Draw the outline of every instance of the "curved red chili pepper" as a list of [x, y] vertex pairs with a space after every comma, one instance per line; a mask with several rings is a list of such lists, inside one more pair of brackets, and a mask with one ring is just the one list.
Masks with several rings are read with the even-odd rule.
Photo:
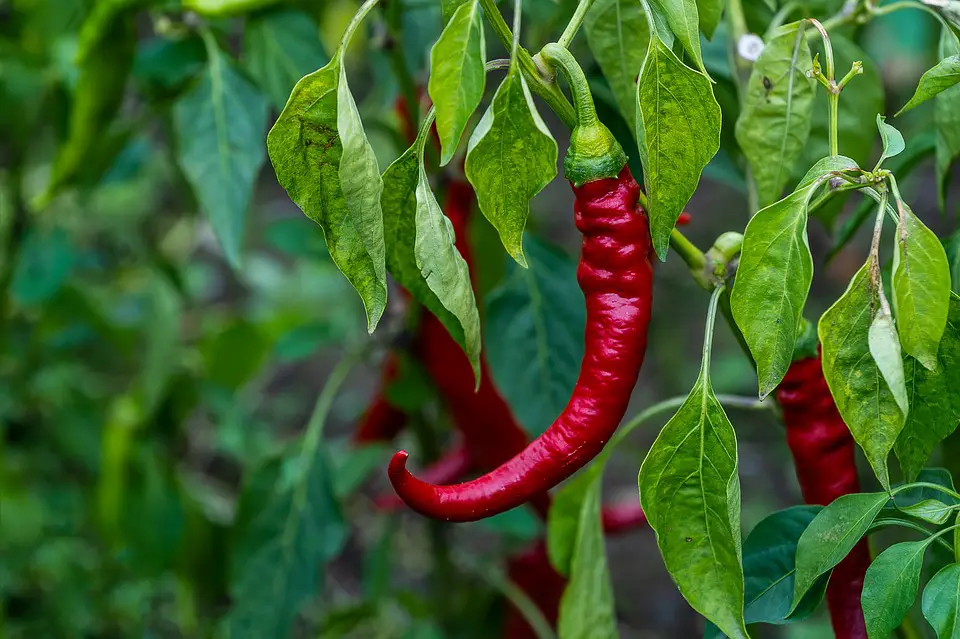
[[[776, 392], [786, 427], [788, 445], [795, 461], [796, 471], [804, 500], [808, 504], [826, 505], [843, 495], [861, 492], [855, 461], [855, 443], [837, 409], [824, 378], [819, 356], [799, 359], [793, 362]], [[829, 582], [826, 596], [832, 623], [837, 639], [866, 639], [867, 635], [861, 605], [861, 596], [865, 573], [871, 562], [869, 547], [865, 539], [835, 568]]]
[[387, 471], [396, 491], [415, 510], [430, 517], [452, 521], [472, 521], [509, 510], [558, 484], [589, 462], [602, 450], [623, 417], [643, 359], [651, 307], [652, 277], [649, 228], [646, 215], [637, 205], [639, 187], [626, 166], [616, 178], [598, 179], [574, 188], [576, 225], [583, 235], [582, 256], [577, 276], [587, 304], [585, 351], [580, 374], [569, 403], [554, 423], [540, 436], [510, 460], [480, 478], [453, 486], [436, 486], [417, 479], [406, 470], [407, 451], [396, 453]]

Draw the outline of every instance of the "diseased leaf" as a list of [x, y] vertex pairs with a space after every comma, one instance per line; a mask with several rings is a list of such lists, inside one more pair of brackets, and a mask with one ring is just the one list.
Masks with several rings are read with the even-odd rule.
[[919, 502], [905, 506], [898, 509], [903, 513], [930, 523], [937, 525], [941, 525], [947, 522], [955, 511], [955, 507], [948, 505], [937, 499], [926, 499]]
[[871, 259], [855, 274], [843, 296], [822, 315], [818, 325], [824, 374], [840, 413], [856, 441], [864, 451], [880, 482], [885, 488], [889, 487], [887, 457], [903, 427], [905, 417], [870, 353], [869, 342], [869, 329], [879, 307], [877, 284], [879, 266]]
[[813, 65], [805, 36], [805, 21], [799, 21], [778, 27], [768, 39], [752, 70], [742, 110], [736, 124], [736, 138], [750, 165], [757, 189], [759, 206], [763, 208], [778, 200], [785, 186], [809, 136], [816, 85], [816, 81], [807, 75]]
[[661, 17], [700, 71], [706, 76], [706, 69], [703, 63], [700, 42], [700, 30], [697, 0], [649, 0], [657, 14]]
[[879, 161], [878, 166], [882, 164], [884, 160], [897, 156], [905, 149], [905, 143], [902, 136], [898, 130], [885, 122], [885, 117], [878, 113], [876, 120], [882, 143], [882, 153]]
[[898, 628], [917, 597], [924, 554], [933, 538], [928, 538], [924, 540], [898, 543], [886, 548], [870, 565], [865, 576], [861, 602], [868, 635], [872, 637], [888, 637]]
[[587, 13], [583, 26], [587, 42], [611, 89], [621, 114], [629, 126], [632, 134], [636, 136], [637, 82], [649, 44], [649, 28], [640, 0], [597, 0]]
[[955, 431], [960, 423], [960, 298], [955, 293], [951, 295], [947, 325], [938, 351], [936, 371], [932, 371], [922, 366], [920, 362], [907, 354], [904, 359], [904, 370], [910, 408], [905, 424], [897, 440], [895, 449], [906, 479], [911, 481], [918, 476], [936, 446]]
[[287, 104], [267, 138], [268, 152], [280, 183], [304, 213], [323, 228], [328, 249], [334, 262], [359, 293], [367, 313], [368, 331], [375, 328], [386, 306], [385, 252], [382, 214], [378, 200], [382, 185], [375, 158], [363, 133], [353, 100], [342, 78], [342, 63], [339, 52], [329, 64], [298, 82]]
[[897, 404], [903, 414], [907, 415], [909, 409], [904, 378], [903, 362], [898, 335], [892, 316], [882, 308], [876, 313], [868, 331], [868, 344], [871, 355], [884, 380], [892, 393]]
[[938, 639], [960, 639], [960, 563], [954, 563], [947, 566], [940, 570], [928, 583], [924, 590], [922, 601], [922, 610], [925, 618], [936, 631]]
[[677, 220], [696, 188], [703, 169], [719, 149], [720, 123], [721, 113], [713, 93], [710, 81], [706, 76], [686, 66], [657, 38], [652, 38], [638, 86], [637, 136], [647, 192], [653, 245], [661, 260], [665, 259], [671, 233]]
[[666, 566], [683, 595], [693, 608], [719, 627], [727, 636], [737, 639], [748, 637], [744, 620], [744, 587], [740, 535], [740, 488], [737, 467], [737, 444], [734, 430], [712, 390], [709, 377], [709, 359], [706, 355], [698, 380], [683, 405], [664, 427], [649, 451], [641, 467], [638, 480], [641, 504], [654, 531]]
[[466, 175], [476, 191], [480, 208], [484, 215], [497, 230], [508, 253], [522, 266], [526, 266], [522, 243], [523, 232], [529, 213], [530, 202], [557, 174], [557, 145], [535, 107], [530, 92], [516, 64], [514, 64], [498, 89], [491, 104], [471, 137], [465, 163]]
[[896, 115], [897, 117], [923, 103], [960, 82], [960, 56], [954, 55], [943, 59], [936, 65], [924, 73], [920, 80], [916, 91], [910, 99], [900, 110]]
[[824, 159], [812, 168], [797, 191], [760, 211], [750, 221], [746, 229], [734, 286], [731, 295], [731, 307], [735, 321], [742, 332], [757, 366], [760, 398], [765, 397], [777, 387], [791, 363], [805, 303], [813, 277], [813, 262], [807, 239], [807, 204], [830, 171], [856, 167], [850, 159], [840, 157]]
[[896, 249], [893, 259], [893, 303], [900, 329], [900, 341], [906, 353], [916, 358], [927, 368], [932, 370], [936, 369], [938, 348], [946, 325], [951, 295], [950, 268], [945, 251], [938, 237], [922, 223], [905, 202], [898, 202], [900, 217], [897, 229]]
[[465, 351], [471, 363], [478, 386], [480, 382], [480, 357], [481, 343], [479, 314], [467, 263], [454, 245], [455, 236], [452, 224], [440, 208], [432, 192], [426, 172], [421, 161], [419, 167], [419, 179], [416, 190], [416, 238], [414, 251], [417, 265], [425, 281], [447, 310], [457, 318], [462, 328], [465, 344]]
[[490, 293], [486, 299], [485, 330], [486, 353], [491, 375], [519, 422], [531, 436], [539, 435], [566, 406], [578, 376], [584, 348], [583, 334], [586, 322], [583, 295], [576, 283], [576, 263], [566, 255], [531, 235], [526, 242], [525, 254], [532, 268], [526, 269], [513, 265], [499, 286]]
[[[822, 507], [818, 506], [797, 506], [771, 514], [756, 525], [743, 543], [743, 560], [745, 584], [745, 619], [748, 626], [756, 623], [785, 624], [803, 620], [811, 615], [823, 600], [828, 579], [823, 578], [807, 595], [797, 610], [787, 619], [794, 590], [795, 559], [797, 543], [801, 535]], [[724, 636], [714, 624], [707, 622], [704, 639], [720, 639]]]
[[428, 92], [436, 108], [436, 125], [442, 148], [441, 165], [447, 164], [456, 152], [464, 129], [483, 96], [485, 84], [485, 50], [483, 22], [478, 0], [470, 0], [459, 6], [432, 49], [430, 55], [431, 65]]
[[254, 14], [248, 18], [244, 30], [243, 59], [246, 68], [259, 85], [275, 108], [283, 109], [292, 90], [300, 78], [325, 65], [329, 60], [320, 41], [318, 26], [307, 13], [291, 9], [279, 10]]
[[233, 268], [239, 268], [247, 213], [255, 181], [264, 160], [263, 134], [267, 115], [267, 102], [261, 93], [238, 72], [219, 49], [208, 46], [208, 64], [196, 85], [175, 103], [172, 114], [177, 143], [178, 162], [217, 238], [226, 258]]
[[[941, 210], [946, 206], [946, 193], [951, 173], [950, 168], [960, 155], [960, 86], [954, 86], [938, 94], [934, 100], [934, 121], [936, 133], [936, 155], [935, 168], [937, 179], [939, 202]], [[942, 58], [960, 55], [955, 40], [945, 30], [941, 36], [940, 51]], [[956, 20], [960, 23], [960, 17]], [[960, 11], [956, 14], [960, 16]]]
[[841, 562], [869, 529], [876, 516], [890, 498], [886, 492], [843, 495], [821, 510], [800, 537], [797, 547], [794, 595], [791, 611], [795, 610], [804, 596], [820, 577]]

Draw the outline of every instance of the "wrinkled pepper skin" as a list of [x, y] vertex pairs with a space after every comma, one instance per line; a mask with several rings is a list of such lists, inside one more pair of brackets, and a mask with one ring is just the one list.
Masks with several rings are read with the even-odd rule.
[[591, 461], [604, 448], [625, 414], [644, 356], [651, 309], [652, 283], [651, 243], [647, 216], [637, 205], [639, 187], [626, 166], [617, 177], [596, 180], [574, 188], [576, 224], [583, 236], [581, 261], [578, 270], [578, 281], [586, 299], [587, 313], [584, 354], [580, 374], [569, 403], [554, 423], [541, 435], [508, 461], [477, 479], [452, 486], [435, 486], [419, 480], [406, 470], [407, 452], [399, 451], [391, 461], [387, 474], [399, 496], [416, 511], [433, 518], [450, 521], [474, 521], [509, 510], [552, 488]]
[[[827, 505], [842, 495], [861, 492], [855, 461], [855, 443], [836, 407], [824, 377], [819, 357], [807, 357], [793, 362], [775, 394], [782, 410], [787, 433], [787, 442], [795, 462], [797, 476], [805, 503]], [[863, 539], [834, 570], [829, 582], [826, 596], [836, 639], [866, 639], [867, 635], [860, 601], [865, 574], [871, 560], [868, 544]]]

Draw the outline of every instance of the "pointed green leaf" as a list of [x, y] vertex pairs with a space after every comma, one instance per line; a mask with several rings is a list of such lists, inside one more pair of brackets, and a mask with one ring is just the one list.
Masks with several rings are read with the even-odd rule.
[[214, 47], [208, 47], [208, 63], [197, 84], [179, 99], [173, 108], [173, 121], [177, 142], [177, 160], [198, 200], [201, 209], [211, 225], [229, 263], [235, 268], [239, 268], [247, 212], [256, 178], [264, 159], [263, 133], [267, 114], [267, 102], [261, 93], [237, 71], [223, 53]]
[[897, 230], [897, 245], [893, 260], [893, 302], [900, 329], [900, 340], [905, 352], [916, 358], [928, 369], [935, 370], [938, 349], [946, 324], [951, 295], [950, 268], [943, 245], [935, 234], [921, 222], [906, 203], [900, 202], [901, 217]]
[[636, 80], [642, 68], [650, 37], [649, 28], [640, 0], [597, 0], [587, 13], [584, 24], [584, 30], [588, 44], [612, 90], [621, 114], [631, 129], [631, 133], [636, 134], [635, 126], [637, 103]]
[[903, 363], [899, 340], [892, 316], [881, 308], [876, 314], [868, 330], [868, 344], [870, 352], [884, 380], [892, 393], [897, 404], [903, 414], [907, 415], [909, 410], [904, 376]]
[[877, 288], [879, 280], [879, 266], [870, 260], [855, 274], [843, 296], [822, 315], [818, 328], [821, 345], [824, 374], [840, 413], [856, 441], [864, 451], [882, 486], [889, 487], [887, 458], [904, 424], [905, 417], [870, 353], [869, 342], [869, 329], [879, 307]]
[[247, 21], [244, 31], [243, 60], [246, 68], [270, 100], [271, 104], [278, 109], [283, 109], [292, 90], [301, 77], [326, 64], [329, 60], [320, 41], [318, 26], [308, 14], [297, 10], [282, 9], [252, 15]]
[[936, 632], [938, 639], [960, 639], [960, 563], [955, 563], [947, 566], [939, 571], [929, 582], [925, 588], [922, 599], [922, 609], [924, 616]]
[[658, 38], [652, 38], [638, 86], [638, 104], [637, 135], [647, 192], [653, 244], [661, 260], [665, 258], [669, 245], [669, 238], [677, 219], [696, 189], [702, 170], [719, 149], [720, 122], [721, 113], [708, 78], [683, 64]]
[[[950, 168], [960, 155], [960, 86], [954, 86], [935, 96], [934, 119], [936, 134], [936, 158], [935, 167], [937, 179], [939, 201], [941, 210], [945, 208], [946, 192], [951, 173]], [[954, 38], [945, 30], [941, 36], [940, 50], [941, 58], [960, 55]]]
[[908, 505], [898, 509], [902, 512], [908, 515], [936, 525], [941, 525], [947, 522], [955, 511], [955, 507], [946, 504], [936, 499], [926, 499], [917, 503]]
[[342, 77], [342, 64], [339, 53], [328, 65], [302, 79], [296, 86], [286, 106], [268, 136], [267, 148], [279, 181], [291, 198], [307, 216], [321, 226], [332, 259], [358, 292], [366, 310], [369, 332], [375, 328], [386, 306], [385, 254], [382, 215], [379, 203], [379, 195], [382, 185], [375, 158], [363, 133], [354, 102]]
[[485, 51], [483, 22], [478, 0], [471, 0], [461, 5], [448, 23], [431, 51], [431, 65], [428, 92], [436, 108], [436, 125], [442, 148], [441, 165], [447, 164], [456, 152], [464, 129], [483, 96], [485, 84]]
[[936, 370], [932, 371], [924, 367], [914, 358], [908, 355], [904, 359], [904, 370], [910, 408], [904, 427], [897, 440], [895, 449], [906, 479], [911, 481], [916, 478], [938, 444], [955, 431], [960, 423], [960, 297], [952, 293], [947, 326], [940, 344]]
[[902, 136], [898, 130], [892, 125], [886, 124], [884, 116], [877, 114], [877, 126], [880, 133], [883, 148], [880, 160], [878, 162], [878, 166], [882, 164], [884, 160], [888, 159], [900, 154], [905, 148], [905, 143]]
[[526, 266], [522, 244], [523, 231], [529, 214], [530, 202], [557, 174], [557, 145], [535, 107], [530, 92], [515, 63], [498, 89], [491, 104], [471, 137], [465, 164], [466, 175], [476, 191], [481, 211], [497, 230], [507, 251], [519, 264]]
[[840, 497], [820, 511], [800, 537], [797, 548], [794, 595], [791, 610], [795, 610], [809, 589], [816, 583], [817, 579], [842, 561], [868, 530], [879, 512], [889, 500], [888, 493], [852, 493]]
[[448, 311], [458, 319], [463, 331], [466, 353], [471, 363], [478, 386], [480, 382], [480, 354], [481, 346], [479, 314], [467, 263], [454, 245], [455, 235], [452, 224], [440, 208], [432, 192], [427, 175], [421, 162], [419, 169], [419, 179], [416, 191], [416, 239], [414, 251], [417, 265], [427, 284]]
[[887, 548], [875, 559], [866, 572], [861, 601], [868, 637], [888, 637], [898, 628], [917, 597], [924, 554], [932, 539], [928, 538], [920, 541], [904, 542], [895, 544]]
[[955, 55], [946, 58], [923, 74], [915, 93], [896, 115], [897, 117], [921, 104], [960, 82], [960, 56]]
[[649, 0], [657, 14], [662, 17], [685, 51], [704, 75], [707, 73], [703, 63], [700, 42], [700, 33], [699, 18], [696, 0]]
[[718, 25], [719, 25], [724, 5], [723, 0], [697, 0], [696, 2], [698, 13], [700, 31], [705, 35], [708, 40], [712, 39]]
[[813, 65], [805, 36], [805, 20], [778, 27], [768, 40], [752, 69], [744, 105], [736, 124], [736, 138], [750, 165], [757, 189], [760, 208], [778, 200], [809, 135], [816, 87], [816, 81], [807, 75]]
[[702, 372], [686, 401], [665, 426], [650, 449], [640, 469], [639, 484], [641, 504], [655, 533], [667, 569], [690, 605], [716, 625], [729, 637], [736, 639], [748, 637], [744, 620], [744, 587], [740, 535], [740, 491], [737, 470], [737, 444], [734, 430], [712, 390], [707, 371]]

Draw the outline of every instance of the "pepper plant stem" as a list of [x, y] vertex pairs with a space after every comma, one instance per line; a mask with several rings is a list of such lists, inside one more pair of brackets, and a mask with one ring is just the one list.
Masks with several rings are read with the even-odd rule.
[[570, 21], [564, 30], [558, 42], [562, 47], [567, 48], [573, 40], [594, 0], [580, 0], [580, 1]]

